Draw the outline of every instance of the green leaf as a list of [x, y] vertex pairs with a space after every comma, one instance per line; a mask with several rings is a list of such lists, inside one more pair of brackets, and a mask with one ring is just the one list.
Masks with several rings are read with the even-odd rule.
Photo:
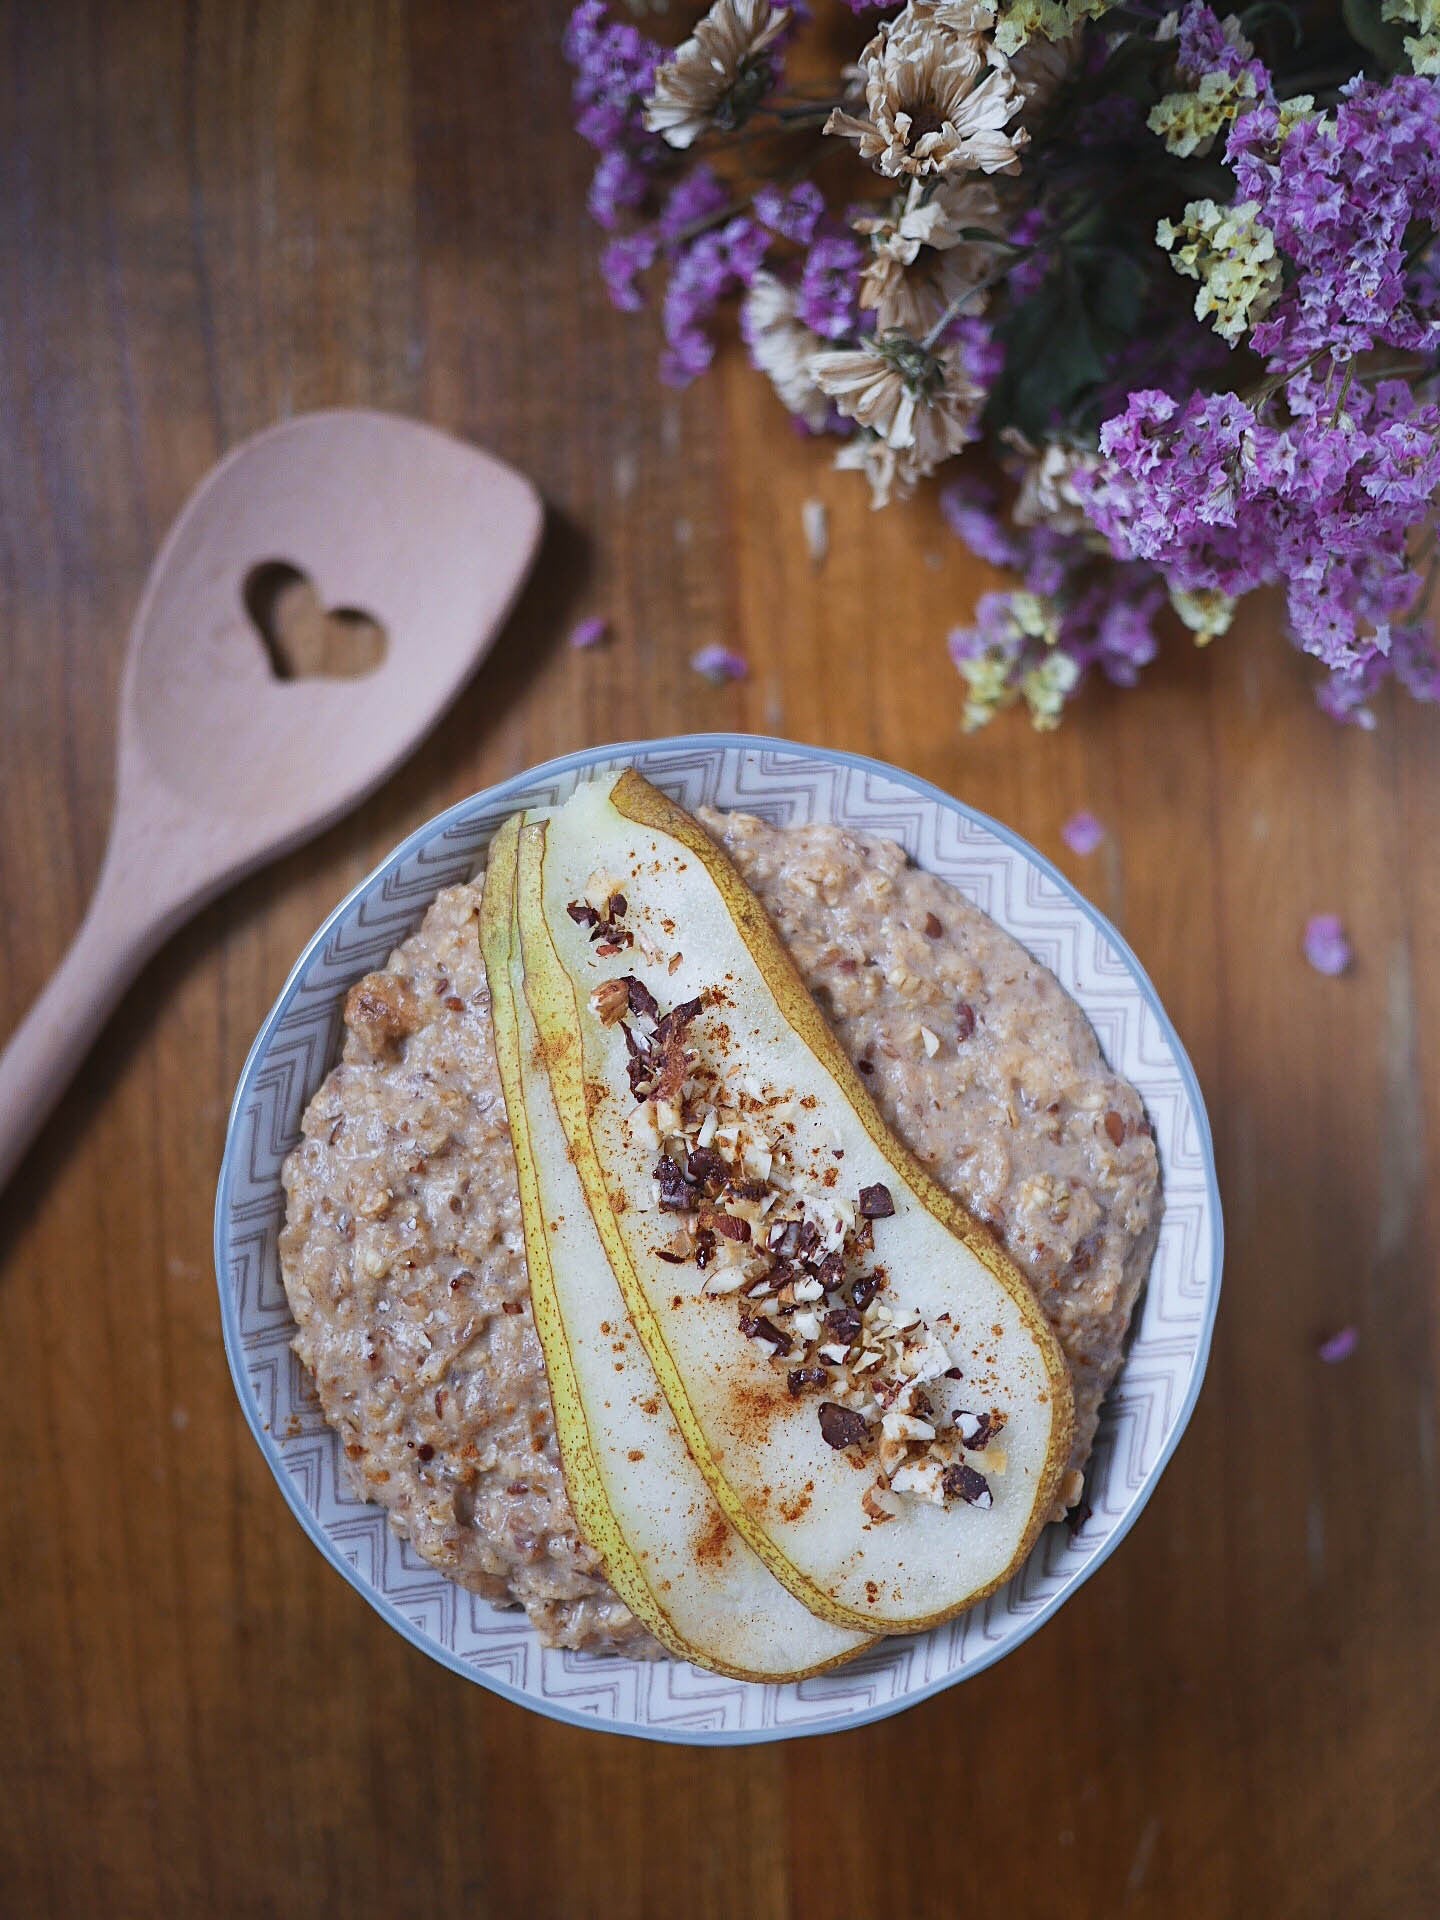
[[1036, 295], [1008, 312], [997, 329], [1006, 351], [1005, 369], [990, 398], [986, 417], [991, 426], [1015, 425], [1032, 441], [1041, 439], [1057, 417], [1066, 418], [1084, 394], [1106, 375], [1106, 367], [1074, 276], [1062, 270], [1052, 274]]
[[1398, 26], [1382, 19], [1382, 0], [1343, 0], [1343, 19], [1351, 35], [1385, 72], [1393, 72], [1405, 64], [1404, 33]]

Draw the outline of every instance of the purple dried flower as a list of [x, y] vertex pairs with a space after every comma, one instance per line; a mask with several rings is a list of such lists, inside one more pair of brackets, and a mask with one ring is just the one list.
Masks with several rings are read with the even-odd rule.
[[562, 53], [575, 72], [573, 98], [577, 111], [576, 126], [583, 139], [604, 151], [627, 139], [633, 146], [654, 148], [658, 143], [644, 129], [641, 114], [642, 103], [652, 88], [656, 67], [664, 56], [664, 49], [627, 23], [611, 23], [602, 0], [584, 0], [571, 15], [562, 40]]
[[749, 664], [742, 655], [716, 642], [702, 648], [692, 656], [691, 663], [693, 670], [715, 685], [748, 678]]
[[1087, 857], [1095, 852], [1106, 837], [1106, 831], [1102, 823], [1092, 811], [1082, 809], [1071, 816], [1061, 827], [1061, 836], [1067, 847], [1078, 856]]
[[587, 198], [588, 209], [599, 226], [612, 231], [619, 223], [622, 210], [633, 210], [643, 202], [649, 183], [649, 175], [623, 148], [615, 147], [603, 153], [595, 169]]
[[729, 191], [708, 166], [702, 164], [694, 167], [678, 181], [667, 196], [659, 217], [659, 228], [666, 241], [676, 242], [686, 228], [709, 219], [726, 206], [730, 198]]
[[808, 247], [826, 205], [820, 190], [812, 181], [805, 180], [785, 192], [773, 183], [766, 183], [754, 194], [753, 211], [762, 224], [778, 235]]
[[643, 305], [643, 298], [635, 282], [654, 263], [658, 252], [658, 237], [653, 229], [642, 228], [609, 244], [602, 253], [600, 262], [601, 272], [612, 302], [620, 311], [638, 311]]
[[1235, 81], [1249, 73], [1256, 81], [1257, 93], [1261, 98], [1269, 94], [1270, 77], [1262, 62], [1253, 59], [1253, 50], [1242, 36], [1238, 19], [1232, 15], [1223, 20], [1209, 7], [1198, 2], [1185, 8], [1178, 24], [1178, 64], [1186, 74], [1197, 79], [1210, 71]]
[[740, 285], [749, 286], [762, 265], [773, 242], [773, 235], [757, 221], [745, 215], [740, 215], [728, 222], [720, 236], [731, 272]]
[[1292, 286], [1251, 335], [1255, 350], [1288, 368], [1321, 349], [1344, 359], [1380, 345], [1427, 353], [1440, 343], [1440, 315], [1414, 306], [1407, 258], [1415, 233], [1440, 221], [1440, 86], [1422, 76], [1398, 74], [1385, 81], [1351, 81], [1333, 115], [1300, 121], [1283, 134], [1274, 108], [1263, 104], [1235, 121], [1225, 155], [1238, 180], [1237, 199], [1258, 201], [1258, 216], [1295, 269]]
[[797, 314], [801, 321], [824, 339], [836, 340], [857, 332], [859, 323], [859, 276], [867, 254], [860, 242], [847, 235], [827, 235], [816, 240], [806, 256], [797, 297]]
[[1020, 569], [1024, 558], [1024, 545], [1000, 514], [994, 489], [976, 477], [964, 475], [946, 485], [940, 493], [940, 508], [948, 526], [977, 557], [996, 567]]
[[1310, 966], [1323, 975], [1334, 977], [1343, 974], [1351, 964], [1352, 950], [1339, 917], [1333, 914], [1317, 914], [1307, 922], [1304, 935], [1304, 954]]

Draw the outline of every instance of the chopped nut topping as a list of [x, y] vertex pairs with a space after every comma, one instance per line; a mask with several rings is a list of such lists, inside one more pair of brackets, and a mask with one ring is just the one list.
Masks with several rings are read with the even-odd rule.
[[1006, 1416], [1001, 1413], [988, 1413], [978, 1414], [958, 1409], [953, 1416], [954, 1423], [959, 1430], [963, 1446], [969, 1450], [980, 1450], [985, 1448], [991, 1439], [997, 1435], [1006, 1424]]
[[629, 997], [626, 981], [612, 978], [601, 982], [590, 995], [590, 1004], [603, 1026], [609, 1027], [619, 1021], [629, 1007]]
[[[961, 1377], [945, 1345], [915, 1307], [885, 1299], [886, 1270], [875, 1266], [876, 1223], [895, 1216], [895, 1197], [882, 1181], [860, 1188], [853, 1201], [839, 1189], [839, 1168], [829, 1164], [803, 1176], [791, 1156], [798, 1114], [816, 1101], [777, 1097], [748, 1074], [731, 1084], [716, 1067], [709, 1029], [692, 1032], [705, 1010], [726, 1005], [719, 989], [662, 1011], [652, 991], [633, 973], [601, 982], [588, 1002], [602, 1026], [620, 1025], [638, 1129], [660, 1149], [651, 1169], [656, 1210], [677, 1216], [674, 1238], [654, 1252], [670, 1267], [693, 1261], [706, 1299], [734, 1298], [739, 1329], [784, 1376], [790, 1398], [822, 1393], [818, 1413], [823, 1440], [834, 1449], [858, 1448], [880, 1474], [861, 1502], [875, 1524], [899, 1516], [901, 1495], [943, 1506], [955, 1498], [979, 1507], [992, 1504], [988, 1480], [959, 1456], [963, 1445], [990, 1471], [1002, 1470], [998, 1456], [983, 1452], [1005, 1416], [958, 1414], [932, 1400], [925, 1385]], [[610, 947], [628, 903], [599, 876], [571, 917], [590, 927], [597, 954]], [[939, 1035], [922, 1027], [927, 1052], [939, 1051]], [[726, 1029], [717, 1017], [714, 1044], [723, 1056]]]

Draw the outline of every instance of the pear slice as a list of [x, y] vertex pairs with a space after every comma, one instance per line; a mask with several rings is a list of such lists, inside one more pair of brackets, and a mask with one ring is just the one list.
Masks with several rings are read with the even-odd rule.
[[626, 1604], [670, 1652], [718, 1672], [756, 1682], [799, 1679], [835, 1666], [871, 1645], [872, 1636], [819, 1621], [778, 1582], [725, 1518], [689, 1453], [630, 1321], [570, 1159], [547, 1077], [535, 1064], [536, 1035], [521, 986], [514, 895], [519, 819], [508, 822], [492, 844], [482, 903], [480, 935], [490, 988], [497, 1053], [517, 1164], [533, 1307], [551, 1388], [564, 1480], [581, 1532], [602, 1558], [607, 1577]]
[[[923, 1631], [974, 1604], [1015, 1572], [1051, 1511], [1072, 1440], [1072, 1393], [1064, 1357], [1022, 1277], [1000, 1247], [891, 1135], [809, 994], [763, 909], [726, 856], [690, 816], [630, 771], [590, 783], [522, 835], [516, 885], [525, 990], [567, 1150], [626, 1309], [689, 1450], [725, 1515], [779, 1581], [823, 1621], [860, 1631]], [[686, 1032], [685, 1087], [740, 1120], [715, 1125], [712, 1144], [745, 1155], [757, 1189], [776, 1187], [848, 1257], [872, 1234], [871, 1275], [881, 1289], [862, 1317], [889, 1392], [908, 1368], [923, 1395], [864, 1407], [867, 1387], [854, 1368], [833, 1368], [834, 1392], [789, 1380], [805, 1308], [786, 1302], [771, 1314], [731, 1287], [735, 1274], [672, 1264], [683, 1197], [656, 1180], [657, 1153], [686, 1115], [678, 1078], [638, 1105], [629, 1079], [635, 1035], [612, 1008], [625, 975], [662, 1009], [702, 1001]], [[734, 1240], [712, 1233], [717, 1261], [733, 1254]], [[859, 1444], [842, 1443], [857, 1417], [864, 1430]], [[982, 1442], [1004, 1415], [1003, 1441]], [[750, 1250], [770, 1232], [756, 1220]]]

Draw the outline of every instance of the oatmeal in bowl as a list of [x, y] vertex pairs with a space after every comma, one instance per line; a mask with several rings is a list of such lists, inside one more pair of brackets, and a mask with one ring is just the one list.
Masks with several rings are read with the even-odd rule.
[[[804, 1681], [728, 1682], [722, 1715], [733, 1738], [854, 1721], [839, 1677], [862, 1674], [868, 1715], [962, 1676], [1023, 1637], [1118, 1539], [1178, 1436], [1200, 1374], [1214, 1301], [1219, 1225], [1199, 1094], [1150, 990], [1110, 931], [1025, 849], [890, 770], [779, 744], [694, 741], [578, 757], [460, 809], [410, 844], [368, 888], [410, 918], [383, 954], [372, 923], [365, 968], [335, 935], [364, 922], [353, 901], [318, 939], [259, 1046], [262, 1056], [305, 1025], [307, 1085], [286, 1089], [285, 1155], [261, 1174], [271, 1221], [271, 1310], [264, 1333], [226, 1328], [252, 1390], [262, 1345], [272, 1394], [282, 1334], [290, 1437], [263, 1436], [278, 1469], [303, 1449], [324, 1471], [307, 1475], [303, 1516], [334, 1551], [333, 1513], [367, 1514], [372, 1593], [420, 1587], [441, 1624], [421, 1630], [462, 1670], [491, 1679], [487, 1648], [516, 1649], [520, 1694], [555, 1712], [572, 1693], [551, 1664], [584, 1658], [624, 1724], [658, 1732], [677, 1693], [673, 1637], [617, 1591], [610, 1534], [577, 1518], [573, 1470], [534, 1289], [481, 926], [489, 837], [520, 806], [545, 814], [595, 768], [631, 764], [682, 801], [749, 890], [904, 1165], [964, 1206], [1059, 1354], [1073, 1411], [1036, 1523], [1004, 1583], [947, 1595], [923, 1648], [898, 1681], [887, 1614], [864, 1630], [839, 1587], [812, 1586], [803, 1525], [735, 1534], [838, 1632], [849, 1625], [860, 1662]], [[870, 1318], [904, 1321], [914, 1305], [859, 1295], [870, 1277], [795, 1251], [804, 1215], [788, 1189], [767, 1228], [784, 1269], [777, 1287], [753, 1235], [741, 1309], [747, 1345], [835, 1446], [881, 1505], [862, 1529], [985, 1525], [1024, 1480], [1024, 1408], [1003, 1445], [1005, 1413], [943, 1325], [953, 1366], [897, 1402], [859, 1377], [883, 1339]], [[724, 1168], [668, 1208], [676, 1236], [658, 1253], [700, 1298], [715, 1282], [692, 1268], [714, 1210], [734, 1221], [739, 1174]], [[605, 898], [575, 962], [630, 981], [660, 1014], [664, 954], [641, 983]], [[1126, 1340], [1145, 1345], [1148, 1317], [1170, 1373], [1163, 1409], [1125, 1404]], [[315, 1058], [313, 1017], [328, 995], [327, 1022], [343, 1012], [338, 1058]], [[646, 1176], [686, 1164], [687, 1142], [647, 1138]], [[221, 1182], [220, 1235], [235, 1271], [234, 1202]], [[884, 1219], [863, 1221], [884, 1286], [885, 1233]], [[697, 1020], [688, 1066], [703, 1075], [704, 1020]], [[709, 1662], [718, 1676], [752, 1671], [732, 1655]], [[696, 1499], [731, 1493], [721, 1468]], [[253, 1058], [236, 1112], [259, 1091]], [[276, 1277], [290, 1314], [274, 1317]], [[619, 1022], [645, 1037], [648, 1015]], [[1113, 1443], [1129, 1423], [1123, 1468]]]

